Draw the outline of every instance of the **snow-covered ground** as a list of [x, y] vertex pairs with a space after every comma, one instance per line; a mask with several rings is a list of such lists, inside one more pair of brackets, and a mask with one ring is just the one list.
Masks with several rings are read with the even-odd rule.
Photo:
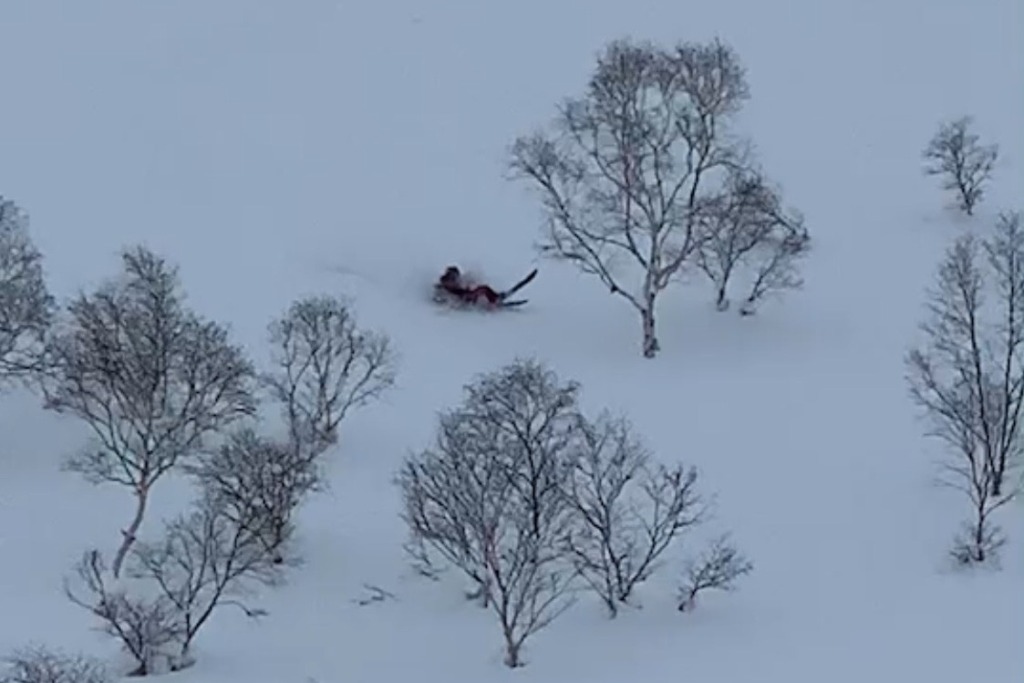
[[[385, 400], [348, 418], [340, 447], [329, 455], [331, 488], [302, 509], [299, 538], [306, 563], [260, 601], [271, 615], [258, 623], [224, 610], [199, 637], [197, 666], [167, 679], [186, 683], [332, 683], [346, 681], [679, 681], [850, 683], [901, 681], [1012, 683], [1024, 679], [1024, 527], [1020, 503], [1002, 512], [1011, 540], [1000, 572], [953, 573], [943, 558], [965, 508], [958, 496], [933, 486], [935, 444], [924, 441], [903, 381], [903, 355], [922, 312], [923, 293], [945, 245], [959, 230], [982, 230], [997, 210], [1018, 208], [1024, 183], [1024, 13], [1018, 0], [812, 0], [680, 2], [569, 0], [491, 2], [181, 0], [177, 2], [4, 0], [0, 15], [0, 191], [26, 208], [53, 287], [61, 297], [115, 272], [119, 247], [140, 241], [179, 264], [191, 304], [227, 324], [259, 362], [266, 358], [265, 325], [300, 294], [324, 291], [352, 295], [362, 323], [389, 333], [401, 355], [398, 384]], [[753, 96], [742, 117], [768, 171], [807, 218], [815, 249], [805, 268], [807, 288], [747, 319], [715, 312], [703, 287], [671, 291], [661, 308], [663, 354], [653, 361], [639, 357], [639, 322], [627, 306], [564, 265], [545, 262], [528, 291], [532, 304], [507, 315], [443, 315], [423, 302], [417, 284], [451, 262], [483, 269], [498, 283], [511, 282], [531, 267], [539, 213], [532, 198], [503, 177], [506, 145], [550, 117], [561, 98], [581, 91], [600, 47], [620, 35], [669, 42], [720, 37], [735, 47], [747, 66]], [[582, 383], [586, 405], [626, 410], [660, 455], [698, 465], [721, 510], [710, 532], [729, 529], [757, 566], [735, 593], [709, 596], [693, 614], [678, 614], [672, 601], [678, 555], [642, 593], [643, 608], [609, 622], [595, 600], [581, 603], [528, 643], [528, 667], [513, 671], [501, 666], [500, 634], [491, 615], [407, 570], [393, 474], [402, 457], [431, 438], [437, 410], [453, 404], [474, 375], [531, 354]], [[109, 656], [115, 648], [61, 592], [61, 580], [87, 545], [109, 548], [132, 510], [124, 490], [89, 486], [59, 464], [85, 437], [81, 425], [43, 413], [36, 399], [15, 392], [3, 398], [0, 421], [0, 652], [34, 641]], [[941, 120], [972, 113], [982, 134], [1003, 147], [995, 182], [975, 220], [951, 220], [935, 180], [921, 176], [920, 151]], [[145, 532], [184, 506], [191, 492], [172, 479], [158, 484]], [[358, 607], [364, 583], [379, 584], [398, 599]]]

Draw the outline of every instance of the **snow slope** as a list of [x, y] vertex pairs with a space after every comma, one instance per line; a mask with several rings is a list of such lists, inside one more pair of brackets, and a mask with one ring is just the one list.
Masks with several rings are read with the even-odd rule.
[[[996, 210], [1020, 207], [1024, 153], [1024, 15], [1016, 0], [935, 3], [930, 0], [722, 0], [712, 3], [583, 0], [484, 2], [181, 0], [174, 2], [3, 0], [0, 48], [0, 191], [26, 208], [57, 294], [66, 295], [114, 271], [119, 247], [141, 240], [179, 264], [194, 307], [228, 323], [259, 361], [265, 359], [264, 325], [299, 294], [327, 290], [354, 296], [362, 322], [389, 332], [401, 354], [399, 385], [383, 402], [352, 416], [331, 465], [332, 491], [313, 499], [300, 516], [305, 565], [262, 601], [272, 616], [258, 623], [226, 610], [200, 636], [197, 667], [172, 677], [182, 683], [286, 683], [360, 681], [754, 681], [860, 683], [865, 681], [1010, 682], [1024, 679], [1024, 528], [1021, 504], [1002, 515], [1012, 540], [1001, 572], [948, 572], [942, 557], [964, 507], [956, 497], [931, 485], [935, 445], [923, 441], [903, 384], [902, 356], [921, 313], [922, 295], [946, 242], [960, 230], [981, 230]], [[543, 263], [526, 308], [500, 317], [441, 315], [420, 300], [416, 283], [451, 262], [482, 268], [499, 283], [514, 281], [531, 266], [538, 213], [528, 194], [503, 178], [503, 151], [515, 136], [548, 119], [559, 99], [582, 88], [602, 44], [624, 34], [659, 41], [725, 39], [748, 64], [753, 97], [742, 119], [768, 170], [806, 216], [815, 241], [805, 289], [750, 320], [714, 312], [700, 287], [669, 294], [661, 312], [663, 355], [651, 362], [639, 357], [638, 322], [627, 307], [563, 265]], [[697, 464], [721, 505], [714, 530], [730, 529], [757, 567], [735, 594], [710, 597], [690, 616], [672, 609], [673, 566], [643, 591], [644, 609], [609, 622], [594, 602], [583, 602], [528, 644], [529, 667], [513, 672], [501, 667], [498, 626], [454, 591], [412, 577], [400, 550], [403, 535], [391, 476], [403, 455], [430, 439], [436, 410], [453, 403], [472, 376], [531, 353], [583, 384], [586, 404], [626, 410], [659, 454]], [[61, 578], [88, 544], [110, 547], [131, 509], [124, 491], [87, 485], [58, 466], [84, 436], [81, 426], [43, 414], [34, 398], [15, 393], [2, 399], [0, 461], [0, 652], [33, 641], [105, 655], [113, 648], [61, 594]], [[969, 222], [949, 219], [934, 181], [920, 175], [920, 151], [940, 120], [972, 113], [985, 137], [1001, 142], [1004, 157], [982, 215]], [[190, 492], [168, 480], [157, 488], [147, 528], [183, 507]], [[362, 607], [354, 604], [368, 582], [394, 592], [398, 600]]]

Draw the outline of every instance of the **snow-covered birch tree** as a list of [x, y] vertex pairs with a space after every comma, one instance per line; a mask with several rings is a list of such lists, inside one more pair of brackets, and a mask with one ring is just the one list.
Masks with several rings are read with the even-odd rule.
[[702, 197], [720, 187], [726, 171], [745, 163], [746, 145], [729, 135], [729, 123], [749, 95], [744, 70], [734, 50], [718, 40], [705, 44], [683, 43], [670, 50], [622, 40], [612, 42], [599, 57], [584, 96], [568, 100], [559, 111], [552, 129], [516, 139], [511, 152], [511, 171], [539, 192], [548, 228], [539, 246], [541, 252], [571, 262], [628, 302], [640, 315], [643, 337], [643, 356], [654, 357], [659, 349], [656, 322], [656, 299], [699, 248], [703, 234], [695, 210]]
[[122, 541], [110, 568], [116, 578], [143, 522], [152, 486], [186, 456], [197, 454], [205, 439], [255, 411], [255, 371], [240, 348], [230, 343], [224, 326], [203, 320], [185, 306], [177, 270], [156, 254], [140, 247], [122, 252], [122, 274], [91, 293], [78, 295], [68, 306], [66, 320], [56, 327], [48, 346], [51, 366], [44, 387], [47, 409], [81, 418], [89, 428], [94, 442], [68, 460], [67, 467], [94, 482], [114, 483], [130, 489], [136, 501], [133, 519], [122, 532]]

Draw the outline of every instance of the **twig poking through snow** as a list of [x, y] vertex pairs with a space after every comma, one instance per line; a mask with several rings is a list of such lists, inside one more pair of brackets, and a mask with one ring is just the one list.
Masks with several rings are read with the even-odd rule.
[[363, 587], [369, 594], [352, 601], [359, 606], [365, 606], [390, 599], [397, 600], [396, 595], [376, 585], [364, 583]]

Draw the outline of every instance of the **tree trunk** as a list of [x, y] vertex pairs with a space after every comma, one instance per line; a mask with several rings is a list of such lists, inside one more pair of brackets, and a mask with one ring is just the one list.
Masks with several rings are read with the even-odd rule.
[[645, 284], [644, 289], [644, 307], [641, 312], [643, 335], [643, 356], [646, 358], [654, 358], [660, 349], [660, 345], [656, 335], [655, 308], [656, 291], [653, 284], [650, 280], [651, 275], [648, 275], [648, 280]]
[[642, 312], [643, 344], [643, 355], [646, 359], [655, 357], [660, 348], [656, 335], [655, 319], [653, 310], [648, 309]]
[[523, 666], [521, 658], [521, 651], [522, 641], [506, 635], [506, 651], [505, 664], [510, 668], [518, 668]]
[[727, 294], [726, 282], [724, 279], [721, 284], [718, 286], [716, 302], [716, 309], [721, 312], [728, 311], [730, 304]]
[[643, 289], [643, 307], [641, 312], [643, 335], [643, 357], [648, 358], [654, 358], [661, 348], [656, 335], [655, 310], [655, 303], [658, 290], [656, 286], [655, 273], [652, 269], [655, 262], [655, 255], [652, 253], [651, 268], [649, 268], [645, 278]]
[[135, 492], [136, 500], [136, 509], [134, 517], [128, 528], [122, 531], [123, 539], [112, 564], [112, 573], [115, 579], [120, 577], [122, 566], [130, 549], [136, 540], [137, 534], [143, 520], [148, 500], [149, 489], [146, 485], [138, 487]]
[[1002, 487], [1006, 464], [1006, 455], [1002, 454], [997, 464], [993, 469], [991, 487], [991, 495], [997, 498], [1001, 496]]
[[609, 590], [607, 594], [603, 599], [604, 602], [608, 611], [609, 619], [615, 619], [618, 615], [618, 610], [619, 612], [617, 601], [613, 591]]
[[192, 636], [188, 636], [186, 641], [182, 645], [178, 656], [171, 666], [171, 671], [181, 671], [190, 668], [195, 664], [195, 660], [192, 656], [191, 651], [191, 644], [194, 632]]
[[974, 538], [973, 559], [978, 563], [983, 563], [986, 558], [986, 554], [984, 544], [984, 535], [985, 527], [984, 518], [979, 518], [979, 519], [975, 528]]
[[971, 549], [974, 561], [978, 563], [983, 563], [986, 559], [986, 545], [985, 540], [987, 528], [987, 504], [983, 497], [976, 503], [977, 515], [973, 536], [973, 548]]

